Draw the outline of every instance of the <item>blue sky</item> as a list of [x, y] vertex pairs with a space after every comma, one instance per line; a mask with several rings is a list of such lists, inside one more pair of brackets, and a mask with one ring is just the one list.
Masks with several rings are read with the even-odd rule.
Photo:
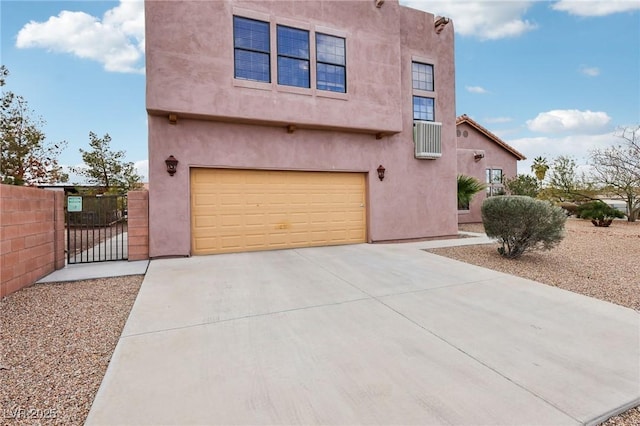
[[[519, 163], [519, 173], [528, 173], [533, 157], [544, 156], [551, 160], [559, 155], [571, 155], [584, 165], [590, 149], [616, 143], [615, 128], [640, 124], [640, 1], [420, 1], [402, 0], [403, 4], [452, 18], [456, 31], [456, 114], [467, 114], [527, 156], [528, 160]], [[48, 141], [67, 140], [68, 146], [59, 159], [63, 165], [78, 165], [82, 163], [78, 148], [88, 148], [89, 131], [112, 136], [112, 148], [126, 151], [128, 160], [136, 163], [141, 174], [147, 175], [147, 130], [145, 104], [144, 55], [144, 22], [142, 1], [19, 1], [3, 0], [0, 4], [1, 34], [0, 60], [11, 72], [5, 88], [25, 97], [32, 109], [47, 122], [44, 128]]]

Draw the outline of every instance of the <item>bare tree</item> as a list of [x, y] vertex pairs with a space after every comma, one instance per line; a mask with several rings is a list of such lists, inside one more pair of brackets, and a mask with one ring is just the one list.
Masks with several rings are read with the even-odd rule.
[[603, 149], [596, 149], [590, 152], [590, 161], [593, 168], [593, 177], [605, 186], [605, 190], [625, 201], [627, 206], [627, 217], [629, 222], [634, 222], [640, 214], [640, 125], [628, 127], [619, 130], [618, 135], [623, 141], [620, 145]]

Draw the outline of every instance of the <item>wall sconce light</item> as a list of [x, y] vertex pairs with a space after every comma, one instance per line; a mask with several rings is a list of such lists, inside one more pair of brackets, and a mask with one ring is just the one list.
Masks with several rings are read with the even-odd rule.
[[483, 153], [474, 153], [474, 159], [476, 162], [479, 161], [485, 157], [485, 154]]
[[176, 125], [177, 123], [177, 115], [173, 113], [170, 113], [168, 116], [169, 123], [172, 125]]
[[295, 132], [297, 126], [289, 124], [291, 125], [287, 125], [286, 129], [288, 134], [291, 134]]
[[375, 5], [377, 8], [381, 8], [385, 1], [386, 0], [375, 0]]
[[385, 171], [386, 169], [381, 165], [379, 165], [379, 167], [377, 169], [378, 176], [381, 182], [382, 181], [383, 181], [385, 175]]
[[167, 168], [167, 172], [172, 176], [176, 173], [177, 169], [178, 160], [172, 155], [170, 155], [165, 161]]

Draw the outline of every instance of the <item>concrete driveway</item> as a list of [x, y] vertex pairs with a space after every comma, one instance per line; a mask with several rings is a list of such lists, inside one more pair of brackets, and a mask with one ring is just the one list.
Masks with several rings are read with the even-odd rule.
[[223, 255], [152, 261], [141, 289], [87, 420], [87, 424], [450, 424], [514, 425], [593, 424], [640, 402], [640, 315], [636, 311], [534, 282], [444, 258], [420, 250], [426, 243], [377, 245], [357, 245]]

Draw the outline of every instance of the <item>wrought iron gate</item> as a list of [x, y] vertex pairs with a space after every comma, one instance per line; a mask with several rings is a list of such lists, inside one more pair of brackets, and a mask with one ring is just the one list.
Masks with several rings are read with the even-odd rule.
[[66, 225], [67, 237], [66, 241], [67, 259], [68, 264], [84, 263], [121, 260], [126, 260], [128, 256], [127, 219], [127, 195], [97, 195], [91, 196], [85, 195], [83, 196], [68, 196], [66, 206]]

